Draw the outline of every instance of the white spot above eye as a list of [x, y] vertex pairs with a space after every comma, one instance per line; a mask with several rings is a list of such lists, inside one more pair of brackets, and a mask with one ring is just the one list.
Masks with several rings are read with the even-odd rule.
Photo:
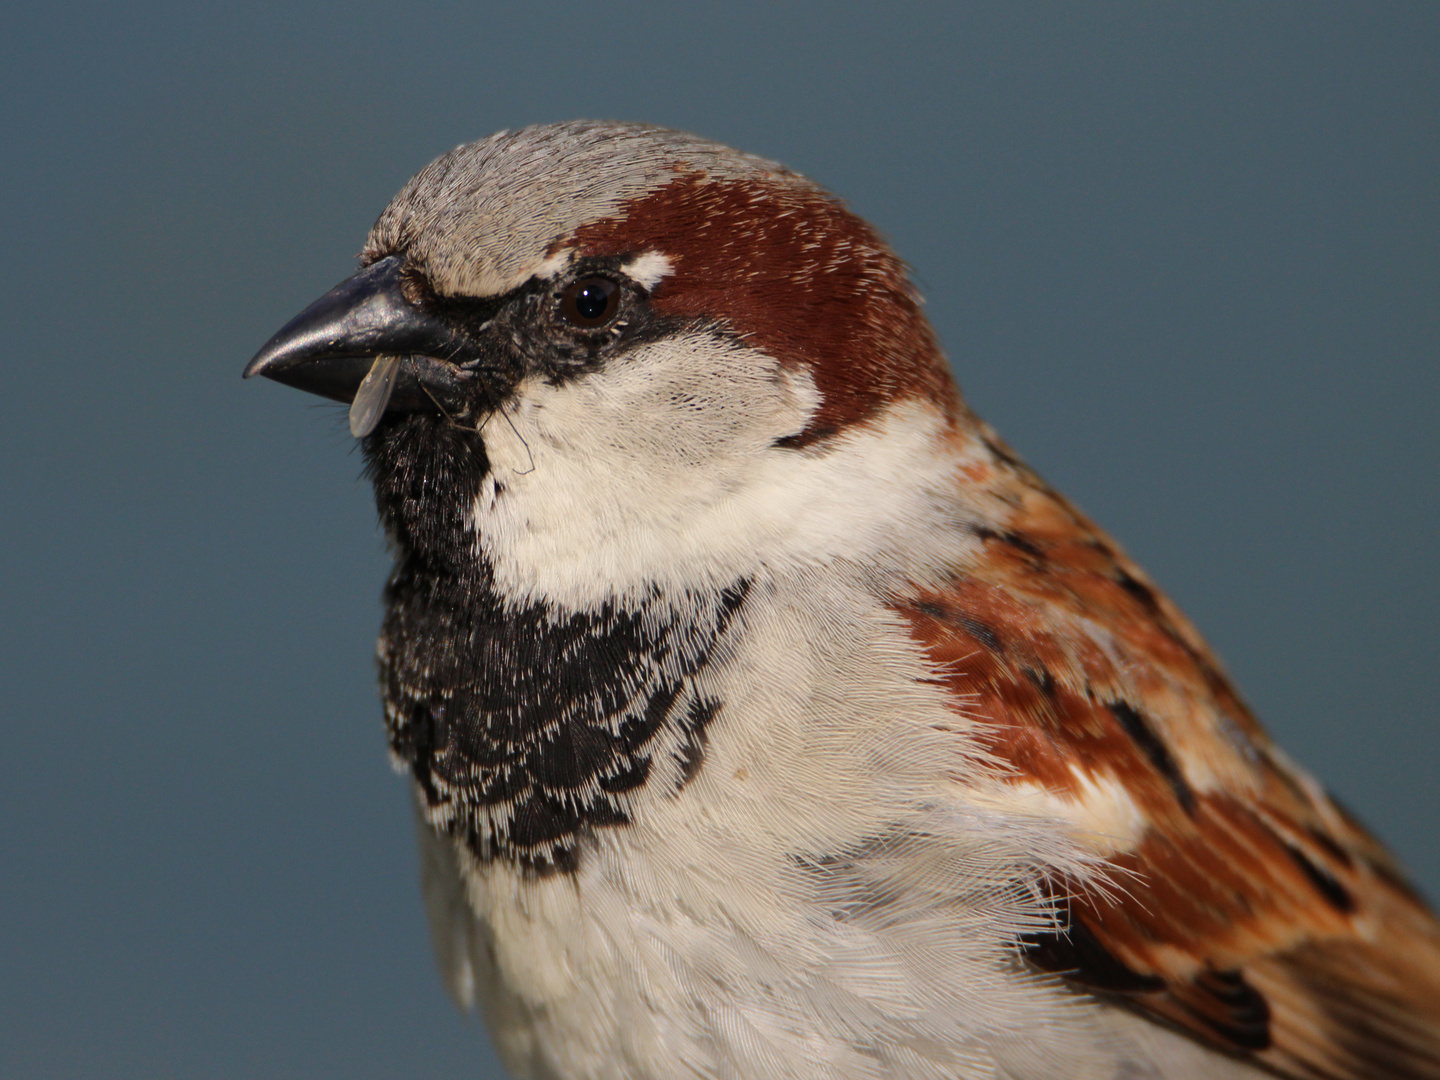
[[531, 275], [535, 278], [546, 280], [553, 279], [564, 269], [568, 266], [573, 253], [571, 249], [566, 248], [550, 256], [537, 266]]
[[621, 271], [648, 290], [653, 290], [658, 283], [673, 270], [673, 264], [669, 257], [659, 252], [648, 250], [621, 267]]

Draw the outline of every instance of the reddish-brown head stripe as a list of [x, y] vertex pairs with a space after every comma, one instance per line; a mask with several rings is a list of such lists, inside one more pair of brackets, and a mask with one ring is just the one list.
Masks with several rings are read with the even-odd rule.
[[555, 247], [573, 247], [584, 255], [618, 255], [660, 252], [674, 267], [651, 295], [655, 310], [682, 318], [716, 319], [786, 365], [805, 365], [824, 399], [801, 441], [811, 441], [865, 419], [886, 403], [911, 397], [929, 399], [949, 412], [958, 400], [949, 372], [902, 264], [870, 226], [827, 194], [791, 178], [711, 180], [693, 170], [626, 204], [621, 214], [583, 226]]

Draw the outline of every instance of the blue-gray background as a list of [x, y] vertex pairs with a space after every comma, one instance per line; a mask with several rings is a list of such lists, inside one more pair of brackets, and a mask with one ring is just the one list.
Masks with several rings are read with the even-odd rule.
[[488, 1075], [494, 1064], [478, 1026], [453, 1012], [433, 975], [419, 902], [405, 786], [386, 766], [370, 657], [386, 560], [341, 411], [270, 383], [241, 384], [240, 366], [279, 324], [348, 272], [365, 231], [393, 191], [436, 154], [501, 127], [582, 116], [647, 120], [687, 128], [784, 161], [829, 185], [888, 233], [915, 268], [964, 388], [1014, 445], [1131, 548], [1208, 634], [1278, 738], [1393, 844], [1431, 895], [1439, 891], [1440, 453], [1440, 8], [1433, 4], [950, 4], [883, 14], [875, 4], [377, 4], [18, 5], [8, 13], [0, 57], [3, 208], [0, 529], [0, 1076], [26, 1077], [371, 1077]]

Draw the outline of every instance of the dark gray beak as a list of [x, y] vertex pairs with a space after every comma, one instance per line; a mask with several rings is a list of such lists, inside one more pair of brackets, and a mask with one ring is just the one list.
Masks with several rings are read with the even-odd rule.
[[401, 288], [402, 258], [392, 255], [371, 265], [336, 286], [290, 321], [265, 344], [244, 369], [243, 378], [259, 374], [284, 384], [343, 402], [351, 402], [379, 356], [398, 360], [387, 408], [404, 411], [435, 409], [474, 376], [460, 367], [473, 356], [474, 344], [464, 333], [407, 300]]

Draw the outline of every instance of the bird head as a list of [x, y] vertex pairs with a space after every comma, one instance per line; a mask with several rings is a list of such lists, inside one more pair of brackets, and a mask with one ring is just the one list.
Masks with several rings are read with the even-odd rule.
[[957, 394], [905, 268], [876, 231], [816, 184], [778, 165], [686, 134], [652, 127], [584, 122], [524, 128], [456, 148], [414, 177], [384, 210], [363, 247], [360, 269], [277, 332], [245, 370], [351, 404], [351, 429], [361, 439], [387, 527], [402, 547], [456, 563], [482, 553], [513, 595], [582, 604], [657, 585], [723, 585], [783, 548], [790, 558], [829, 558], [886, 517], [886, 503], [913, 489], [926, 470], [913, 457], [962, 413]]

